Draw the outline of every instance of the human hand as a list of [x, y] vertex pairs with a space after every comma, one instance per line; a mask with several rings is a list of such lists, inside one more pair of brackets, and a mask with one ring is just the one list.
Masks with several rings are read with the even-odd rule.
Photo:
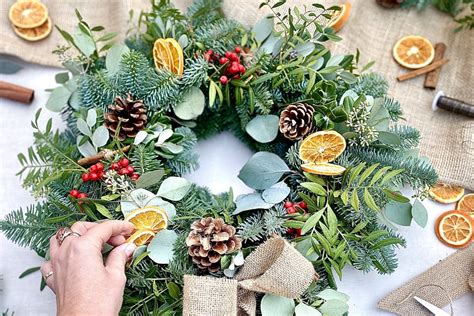
[[[46, 278], [46, 282], [56, 295], [57, 309], [57, 315], [118, 315], [121, 307], [126, 279], [125, 272], [125, 264], [136, 248], [134, 244], [125, 243], [126, 237], [132, 233], [134, 226], [130, 223], [122, 221], [111, 220], [100, 223], [76, 222], [70, 229], [82, 236], [68, 235], [60, 246], [55, 236], [50, 238], [50, 254], [51, 260], [44, 263], [41, 268], [44, 277], [53, 270], [53, 274]], [[105, 242], [116, 247], [109, 254], [104, 264], [101, 252]]]

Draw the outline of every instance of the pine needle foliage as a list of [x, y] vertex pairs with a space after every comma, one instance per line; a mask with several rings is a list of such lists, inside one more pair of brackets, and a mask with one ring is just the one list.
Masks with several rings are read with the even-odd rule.
[[382, 75], [375, 73], [371, 73], [367, 74], [364, 74], [359, 77], [357, 82], [350, 88], [360, 95], [362, 94], [369, 95], [375, 98], [378, 98], [386, 96], [388, 89], [388, 83]]

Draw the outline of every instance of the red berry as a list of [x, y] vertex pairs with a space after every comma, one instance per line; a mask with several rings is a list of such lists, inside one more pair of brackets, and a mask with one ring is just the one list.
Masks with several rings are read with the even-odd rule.
[[240, 79], [240, 75], [236, 75], [235, 74], [234, 79]]
[[106, 173], [102, 171], [98, 173], [99, 180], [100, 179], [102, 179], [105, 174]]
[[221, 76], [219, 80], [221, 81], [219, 82], [223, 85], [226, 85], [228, 82], [228, 77], [226, 76]]
[[120, 167], [119, 163], [115, 162], [116, 163], [112, 163], [110, 167], [110, 169], [115, 170], [121, 169], [120, 168]]
[[221, 57], [219, 60], [219, 62], [221, 65], [225, 64], [229, 62], [229, 59], [225, 57]]
[[302, 201], [298, 203], [298, 206], [303, 209], [307, 209], [307, 203], [303, 201]]
[[130, 165], [126, 167], [127, 173], [128, 174], [130, 175], [134, 173], [134, 171], [135, 171], [133, 166]]
[[83, 182], [87, 182], [91, 179], [90, 178], [89, 174], [85, 173], [81, 175]]
[[240, 64], [236, 61], [232, 61], [230, 65], [230, 66], [234, 67], [237, 66], [237, 68]]
[[242, 49], [240, 48], [242, 47], [238, 46], [236, 47], [235, 47], [234, 51], [236, 52], [234, 53], [240, 54]]
[[119, 161], [119, 165], [123, 168], [127, 167], [129, 164], [129, 160], [127, 158], [123, 158]]
[[98, 173], [92, 172], [89, 174], [90, 180], [91, 181], [95, 181], [99, 180], [99, 176]]
[[296, 229], [296, 233], [295, 237], [300, 237], [301, 235], [301, 231], [303, 230], [299, 229]]
[[232, 52], [228, 51], [226, 51], [225, 56], [226, 57], [230, 59], [232, 55]]
[[239, 71], [240, 73], [244, 73], [246, 69], [245, 68], [242, 64], [240, 64], [238, 65]]
[[72, 196], [77, 198], [77, 196], [78, 196], [80, 192], [76, 189], [72, 189], [74, 190], [71, 190], [69, 194]]
[[207, 53], [205, 53], [204, 56], [205, 60], [209, 62], [211, 60], [211, 56]]
[[134, 173], [131, 175], [131, 179], [135, 181], [139, 179], [140, 176], [138, 175], [140, 174]]
[[128, 172], [127, 168], [122, 168], [117, 172], [121, 175], [127, 175], [128, 173]]
[[290, 214], [296, 213], [296, 209], [292, 206], [288, 208], [287, 209], [287, 213]]
[[288, 234], [294, 234], [295, 230], [294, 228], [288, 228], [287, 231]]
[[87, 194], [85, 193], [81, 193], [79, 194], [78, 194], [77, 198], [80, 199], [87, 198]]
[[238, 62], [239, 60], [239, 58], [237, 54], [235, 53], [231, 53], [230, 58], [230, 60]]
[[285, 208], [289, 208], [293, 206], [293, 203], [289, 201], [285, 201], [284, 206]]
[[104, 170], [104, 164], [103, 164], [100, 162], [99, 162], [95, 164], [97, 172], [98, 170], [99, 172]]
[[96, 165], [92, 165], [89, 169], [90, 172], [93, 173], [97, 171], [97, 166]]
[[232, 66], [228, 68], [230, 74], [234, 74], [238, 73], [238, 66]]
[[207, 52], [207, 54], [212, 55], [214, 54], [213, 50], [209, 49]]

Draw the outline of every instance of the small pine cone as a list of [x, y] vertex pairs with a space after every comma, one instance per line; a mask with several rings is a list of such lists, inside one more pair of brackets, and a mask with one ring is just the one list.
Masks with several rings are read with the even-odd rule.
[[242, 245], [241, 239], [236, 234], [236, 229], [231, 225], [226, 224], [222, 218], [216, 218], [208, 217], [195, 221], [191, 226], [191, 230], [186, 240], [186, 244], [188, 247], [188, 252], [191, 257], [193, 262], [201, 269], [211, 272], [216, 272], [220, 270], [220, 260], [223, 255], [234, 252], [240, 249]]
[[296, 103], [288, 106], [283, 110], [280, 116], [279, 127], [281, 133], [287, 138], [291, 140], [298, 140], [302, 138], [308, 134], [312, 130], [313, 126], [313, 117], [314, 109], [311, 105], [303, 103]]
[[136, 136], [138, 132], [144, 129], [147, 121], [146, 109], [143, 100], [133, 100], [130, 94], [128, 94], [126, 99], [119, 96], [116, 97], [114, 104], [108, 106], [110, 112], [105, 114], [105, 125], [109, 130], [111, 135], [114, 136], [118, 127], [120, 121], [120, 128], [118, 138], [121, 142], [128, 137], [132, 138]]

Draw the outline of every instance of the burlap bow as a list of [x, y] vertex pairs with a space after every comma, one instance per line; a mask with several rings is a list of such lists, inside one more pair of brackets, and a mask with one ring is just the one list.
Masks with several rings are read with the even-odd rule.
[[205, 315], [214, 316], [256, 315], [256, 303], [255, 292], [267, 293], [290, 298], [298, 298], [311, 283], [316, 275], [312, 264], [286, 241], [280, 237], [276, 237], [269, 240], [260, 246], [247, 257], [244, 265], [234, 279], [203, 277], [188, 275], [184, 276], [183, 316], [190, 316]]

